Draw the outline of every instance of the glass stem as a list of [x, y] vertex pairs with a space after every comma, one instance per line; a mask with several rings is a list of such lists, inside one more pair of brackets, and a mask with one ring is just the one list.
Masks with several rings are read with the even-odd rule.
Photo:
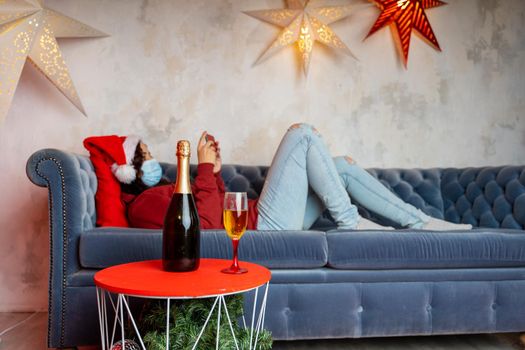
[[239, 241], [238, 239], [234, 239], [232, 240], [233, 246], [233, 258], [232, 269], [238, 270], [239, 269], [238, 258], [238, 247]]

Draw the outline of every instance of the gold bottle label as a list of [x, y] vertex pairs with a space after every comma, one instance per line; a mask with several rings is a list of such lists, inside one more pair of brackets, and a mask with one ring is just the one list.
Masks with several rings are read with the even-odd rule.
[[177, 149], [176, 153], [177, 159], [177, 178], [174, 190], [175, 193], [192, 193], [191, 189], [190, 178], [190, 167], [189, 162], [191, 153], [190, 152], [190, 142], [186, 140], [182, 140], [177, 143]]

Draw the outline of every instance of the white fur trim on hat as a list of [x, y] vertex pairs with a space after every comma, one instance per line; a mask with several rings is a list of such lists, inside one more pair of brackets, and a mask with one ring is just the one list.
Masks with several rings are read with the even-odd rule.
[[131, 164], [135, 154], [136, 148], [139, 143], [141, 140], [140, 136], [134, 135], [128, 135], [123, 143], [123, 148], [125, 155], [127, 164]]
[[113, 173], [117, 179], [121, 182], [125, 184], [129, 184], [133, 182], [136, 178], [136, 172], [133, 166], [125, 164], [126, 165], [119, 165], [116, 163], [114, 163], [111, 168]]

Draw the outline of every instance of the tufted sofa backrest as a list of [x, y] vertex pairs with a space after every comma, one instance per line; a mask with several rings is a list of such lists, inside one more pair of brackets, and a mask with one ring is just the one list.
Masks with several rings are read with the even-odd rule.
[[[506, 166], [501, 167], [430, 169], [367, 169], [371, 174], [403, 200], [413, 205], [429, 215], [453, 222], [469, 223], [476, 227], [483, 227], [523, 229], [525, 225], [525, 166]], [[223, 165], [222, 174], [227, 190], [247, 192], [249, 198], [255, 199], [260, 195], [269, 166]], [[176, 164], [162, 163], [165, 180], [176, 181]], [[362, 215], [366, 217], [374, 217], [383, 224], [396, 226], [395, 224], [368, 211], [356, 202]], [[326, 212], [315, 226], [320, 228], [333, 226], [330, 216]], [[191, 165], [191, 178], [196, 177], [197, 165]]]
[[502, 166], [500, 167], [493, 167], [458, 169], [443, 169], [441, 188], [443, 196], [445, 218], [450, 221], [469, 223], [475, 226], [501, 228], [521, 229], [525, 228], [525, 166]]
[[[430, 215], [453, 222], [469, 223], [476, 227], [497, 227], [519, 229], [525, 228], [525, 166], [503, 166], [459, 169], [454, 168], [440, 169], [367, 169], [370, 173], [402, 199]], [[38, 185], [50, 187], [50, 200], [53, 207], [58, 208], [57, 204], [61, 203], [60, 210], [55, 214], [55, 219], [62, 218], [75, 226], [73, 231], [80, 232], [93, 228], [96, 222], [95, 197], [97, 182], [93, 167], [88, 157], [61, 151], [48, 149], [35, 152], [28, 161], [27, 168], [28, 176]], [[227, 189], [233, 191], [246, 191], [250, 199], [257, 198], [261, 192], [269, 166], [223, 165], [222, 174]], [[162, 163], [165, 178], [173, 182], [176, 177], [176, 164]], [[197, 166], [191, 165], [191, 177], [196, 177]], [[316, 227], [329, 227], [331, 223], [328, 219]], [[373, 216], [363, 208], [359, 208], [364, 217]], [[379, 217], [384, 223], [390, 224]]]

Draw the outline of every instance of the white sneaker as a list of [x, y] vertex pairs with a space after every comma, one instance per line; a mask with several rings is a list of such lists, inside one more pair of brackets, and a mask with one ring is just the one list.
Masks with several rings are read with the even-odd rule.
[[458, 224], [438, 219], [431, 217], [429, 221], [421, 227], [421, 229], [428, 230], [440, 231], [459, 230], [470, 230], [472, 229], [472, 225], [468, 224]]
[[389, 226], [383, 226], [375, 223], [362, 217], [359, 217], [359, 220], [357, 225], [355, 229], [358, 230], [394, 230], [394, 228]]

